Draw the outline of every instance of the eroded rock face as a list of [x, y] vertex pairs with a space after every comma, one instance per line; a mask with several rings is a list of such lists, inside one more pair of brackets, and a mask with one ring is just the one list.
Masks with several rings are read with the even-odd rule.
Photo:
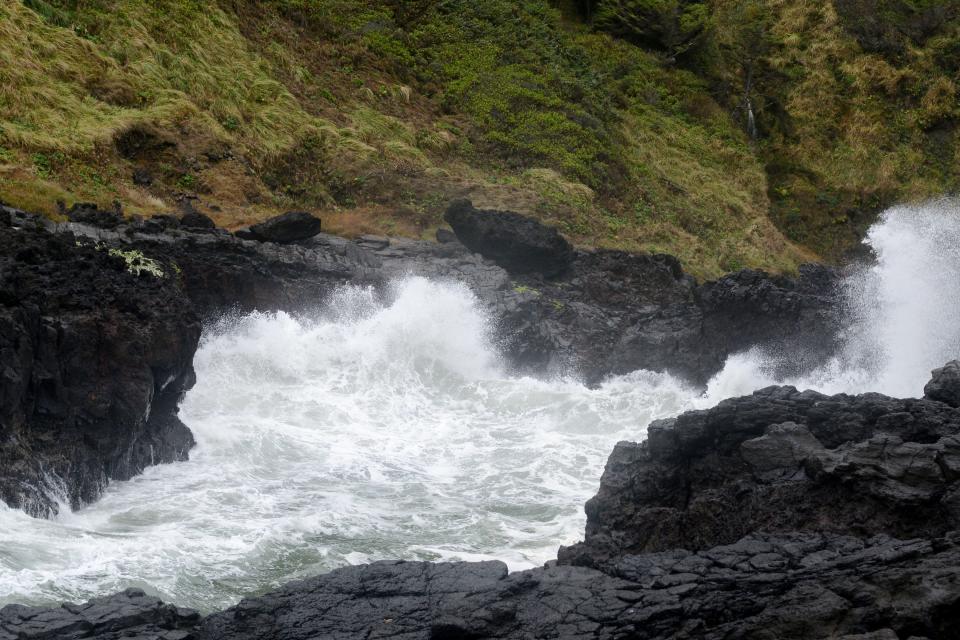
[[598, 494], [587, 503], [586, 541], [560, 551], [561, 562], [605, 568], [625, 555], [681, 548], [697, 550], [731, 543], [753, 532], [828, 532], [840, 535], [868, 536], [881, 533], [904, 539], [940, 537], [960, 527], [960, 411], [937, 401], [891, 398], [877, 394], [827, 396], [790, 387], [770, 387], [746, 397], [727, 400], [707, 411], [695, 411], [650, 425], [645, 443], [619, 442], [608, 461]]
[[49, 515], [58, 509], [50, 494], [60, 494], [74, 507], [97, 498], [109, 479], [130, 479], [148, 465], [186, 459], [194, 438], [177, 417], [177, 401], [194, 382], [192, 360], [200, 335], [200, 321], [174, 277], [131, 273], [131, 265], [139, 264], [140, 257], [132, 252], [116, 254], [65, 234], [51, 234], [35, 224], [0, 225], [0, 497], [4, 502], [34, 515]]
[[549, 277], [561, 275], [569, 266], [573, 259], [573, 247], [554, 228], [548, 227], [532, 219], [513, 212], [475, 209], [469, 200], [455, 200], [447, 209], [444, 218], [451, 226], [458, 239], [471, 250], [484, 256], [513, 274], [536, 273]]

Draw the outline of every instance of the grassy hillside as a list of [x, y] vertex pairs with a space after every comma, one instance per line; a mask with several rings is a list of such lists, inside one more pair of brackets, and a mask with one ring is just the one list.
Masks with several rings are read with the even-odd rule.
[[[191, 0], [0, 0], [0, 59], [17, 62], [0, 65], [0, 200], [56, 215], [55, 201], [122, 202], [128, 214], [149, 214], [191, 203], [226, 226], [239, 226], [293, 207], [317, 210], [330, 230], [430, 236], [449, 198], [468, 195], [480, 206], [511, 208], [556, 224], [578, 244], [672, 252], [701, 277], [746, 265], [786, 271], [817, 253], [832, 258], [848, 247], [877, 208], [897, 199], [946, 192], [957, 175], [953, 139], [956, 68], [946, 17], [923, 42], [854, 22], [865, 9], [784, 0], [681, 2], [684, 28], [647, 30], [649, 5], [664, 11], [662, 0], [551, 3], [546, 0], [292, 0], [203, 2]], [[751, 124], [744, 119], [744, 83], [749, 69]], [[641, 34], [619, 18], [643, 14]], [[872, 52], [871, 47], [904, 41], [900, 48]]]

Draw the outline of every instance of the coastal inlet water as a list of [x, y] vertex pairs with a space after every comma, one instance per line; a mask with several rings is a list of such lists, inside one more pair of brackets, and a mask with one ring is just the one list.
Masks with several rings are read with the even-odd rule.
[[206, 329], [195, 363], [199, 380], [182, 405], [181, 416], [199, 442], [188, 462], [154, 467], [131, 481], [113, 483], [99, 502], [44, 522], [0, 506], [0, 604], [80, 601], [135, 585], [179, 605], [209, 610], [234, 604], [241, 596], [340, 566], [382, 559], [501, 559], [515, 570], [541, 564], [583, 535], [583, 503], [595, 493], [606, 458], [618, 439], [643, 440], [648, 422], [780, 381], [831, 392], [875, 390], [902, 396], [919, 395], [931, 369], [960, 354], [960, 218], [955, 204], [943, 202], [891, 211], [869, 233], [877, 263], [850, 274], [845, 285], [849, 337], [833, 362], [799, 380], [777, 381], [768, 373], [779, 356], [758, 350], [732, 357], [704, 394], [667, 375], [638, 371], [589, 389], [574, 379], [538, 379], [506, 375], [493, 345], [491, 320], [465, 285], [412, 278], [398, 282], [385, 304], [363, 288], [346, 287], [315, 312], [297, 318], [283, 313], [228, 318]]

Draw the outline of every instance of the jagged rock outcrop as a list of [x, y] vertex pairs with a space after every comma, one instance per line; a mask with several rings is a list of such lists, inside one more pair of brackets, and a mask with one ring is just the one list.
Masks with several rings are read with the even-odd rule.
[[296, 211], [291, 211], [251, 226], [248, 231], [251, 237], [258, 240], [286, 244], [307, 240], [317, 235], [321, 230], [321, 220], [308, 212]]
[[[97, 498], [109, 479], [130, 479], [148, 465], [185, 459], [194, 441], [190, 432], [177, 418], [177, 402], [194, 381], [192, 361], [200, 335], [200, 321], [167, 264], [157, 264], [134, 252], [121, 252], [74, 239], [70, 234], [51, 234], [33, 220], [20, 219], [16, 227], [10, 210], [0, 217], [0, 492], [2, 501], [36, 515], [47, 515], [58, 511], [52, 495], [59, 495], [74, 507]], [[157, 267], [168, 271], [160, 277], [152, 273]]]
[[471, 250], [484, 256], [513, 274], [537, 273], [547, 277], [557, 276], [565, 272], [574, 258], [573, 247], [554, 228], [548, 227], [532, 219], [513, 212], [475, 209], [469, 200], [460, 199], [451, 203], [443, 217], [452, 227], [458, 239]]
[[960, 410], [929, 399], [896, 399], [877, 394], [828, 396], [791, 387], [771, 387], [745, 397], [726, 400], [710, 410], [688, 412], [677, 418], [652, 422], [644, 443], [619, 442], [608, 461], [598, 494], [587, 503], [586, 541], [560, 551], [561, 562], [608, 568], [624, 555], [679, 549], [699, 550], [732, 543], [751, 532], [827, 532], [841, 535], [868, 536], [882, 533], [901, 538], [936, 539], [960, 528]]
[[943, 402], [954, 407], [960, 407], [960, 361], [953, 360], [941, 368], [932, 371], [933, 377], [924, 388], [925, 397]]
[[180, 226], [191, 229], [204, 229], [211, 230], [216, 228], [216, 224], [209, 216], [191, 209], [186, 212], [180, 219]]

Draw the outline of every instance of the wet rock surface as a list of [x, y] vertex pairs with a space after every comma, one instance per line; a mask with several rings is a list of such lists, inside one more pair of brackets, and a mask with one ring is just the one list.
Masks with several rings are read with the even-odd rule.
[[192, 361], [200, 335], [200, 321], [184, 292], [173, 277], [159, 277], [147, 272], [155, 266], [134, 252], [121, 253], [63, 234], [51, 234], [34, 220], [19, 218], [7, 210], [6, 221], [20, 220], [16, 227], [0, 223], [0, 480], [0, 500], [38, 516], [56, 513], [58, 506], [51, 496], [56, 494], [74, 507], [96, 499], [110, 479], [129, 479], [149, 465], [185, 459], [194, 442], [191, 433], [177, 418], [177, 402], [194, 381]]

